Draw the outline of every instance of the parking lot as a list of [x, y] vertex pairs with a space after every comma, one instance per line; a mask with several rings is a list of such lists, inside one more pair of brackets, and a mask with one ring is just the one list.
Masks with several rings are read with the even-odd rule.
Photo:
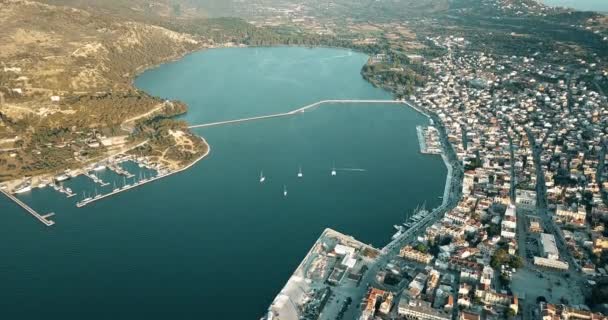
[[550, 303], [567, 303], [573, 305], [580, 304], [584, 304], [584, 296], [575, 280], [570, 278], [567, 273], [536, 268], [522, 268], [515, 273], [512, 277], [511, 287], [514, 294], [522, 299], [522, 305], [526, 319], [531, 316], [530, 312], [537, 308], [536, 298], [543, 297]]

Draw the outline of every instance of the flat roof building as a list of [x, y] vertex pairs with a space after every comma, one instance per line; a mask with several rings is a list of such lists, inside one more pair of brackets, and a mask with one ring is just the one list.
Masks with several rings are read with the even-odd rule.
[[540, 235], [540, 239], [542, 247], [542, 252], [545, 258], [549, 259], [553, 259], [555, 260], [559, 259], [559, 252], [556, 243], [555, 238], [552, 234], [542, 233]]
[[561, 270], [567, 270], [569, 267], [568, 263], [566, 262], [554, 259], [549, 259], [541, 257], [534, 257], [534, 264], [538, 266], [544, 267]]
[[430, 302], [425, 301], [417, 299], [411, 299], [404, 295], [399, 301], [398, 310], [398, 314], [408, 319], [435, 320], [451, 320], [451, 313], [443, 310], [437, 309], [432, 308]]

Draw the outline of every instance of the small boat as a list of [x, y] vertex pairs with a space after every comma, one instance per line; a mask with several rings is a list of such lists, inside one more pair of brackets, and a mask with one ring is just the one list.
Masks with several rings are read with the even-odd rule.
[[63, 175], [56, 176], [55, 179], [56, 182], [61, 182], [69, 179], [71, 177], [66, 174], [61, 174]]
[[97, 171], [101, 171], [107, 168], [106, 167], [105, 165], [99, 165], [97, 166], [92, 170]]
[[302, 169], [300, 166], [299, 171], [297, 175], [298, 178], [302, 178], [303, 176]]
[[261, 171], [260, 174], [259, 182], [262, 183], [264, 182], [266, 178], [263, 174], [263, 171]]
[[336, 176], [337, 173], [335, 168], [336, 167], [332, 168], [331, 172], [331, 176]]
[[284, 184], [284, 188], [283, 193], [284, 197], [288, 197], [287, 196], [288, 192], [287, 194], [287, 189], [285, 185]]
[[404, 233], [400, 230], [398, 231], [392, 236], [392, 240], [395, 240], [396, 239]]
[[28, 184], [17, 188], [17, 189], [13, 192], [17, 194], [24, 193], [28, 192], [32, 190], [32, 188], [30, 184]]

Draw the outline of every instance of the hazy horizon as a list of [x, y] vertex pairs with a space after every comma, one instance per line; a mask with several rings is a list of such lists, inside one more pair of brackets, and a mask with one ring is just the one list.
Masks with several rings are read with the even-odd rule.
[[549, 5], [570, 7], [579, 10], [584, 10], [599, 11], [608, 12], [608, 1], [604, 0], [543, 0], [545, 4]]

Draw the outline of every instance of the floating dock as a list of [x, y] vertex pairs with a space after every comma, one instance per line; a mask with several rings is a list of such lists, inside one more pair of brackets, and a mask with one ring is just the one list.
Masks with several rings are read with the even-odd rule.
[[48, 219], [49, 218], [55, 215], [53, 214], [55, 213], [50, 213], [45, 215], [41, 215], [16, 197], [9, 193], [3, 190], [0, 190], [5, 196], [16, 203], [33, 216], [45, 225], [47, 226], [51, 226], [55, 224], [55, 222]]
[[93, 175], [88, 172], [84, 172], [83, 174], [87, 177], [91, 179], [95, 183], [97, 183], [103, 187], [109, 185], [109, 183], [105, 182], [101, 179], [95, 175]]

